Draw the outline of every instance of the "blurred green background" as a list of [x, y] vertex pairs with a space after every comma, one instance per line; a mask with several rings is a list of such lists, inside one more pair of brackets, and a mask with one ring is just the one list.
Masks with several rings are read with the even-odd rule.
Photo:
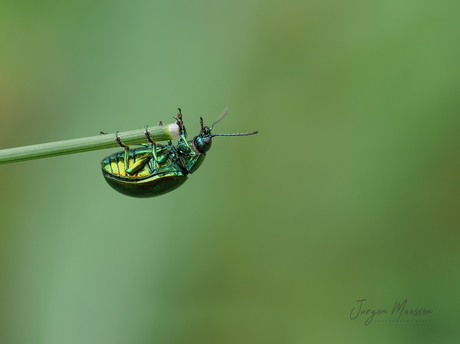
[[[459, 306], [460, 151], [460, 88], [459, 2], [406, 1], [152, 1], [5, 1], [0, 4], [0, 149], [96, 135], [101, 131], [110, 132], [138, 129], [162, 121], [168, 124], [181, 106], [190, 138], [199, 131], [199, 116], [209, 125], [229, 106], [229, 114], [214, 131], [228, 133], [259, 130], [259, 135], [241, 138], [216, 138], [203, 166], [180, 189], [159, 198], [133, 199], [118, 194], [105, 183], [98, 163], [115, 149], [0, 166], [0, 344], [142, 343], [458, 343]], [[350, 312], [362, 298], [369, 308], [391, 310], [396, 301], [408, 300], [406, 309], [425, 308], [434, 311], [429, 315], [403, 318], [414, 322], [395, 323], [396, 315], [380, 315], [367, 327], [364, 314], [351, 321]]]

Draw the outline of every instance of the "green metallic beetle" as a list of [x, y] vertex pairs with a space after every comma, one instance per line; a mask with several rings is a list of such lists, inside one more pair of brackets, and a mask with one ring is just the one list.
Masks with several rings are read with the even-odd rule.
[[157, 144], [153, 142], [145, 126], [145, 134], [149, 143], [132, 150], [122, 143], [116, 132], [116, 139], [119, 145], [126, 149], [109, 156], [101, 161], [102, 172], [108, 184], [117, 191], [128, 196], [142, 198], [159, 196], [174, 190], [187, 181], [188, 175], [196, 171], [201, 165], [212, 144], [212, 138], [216, 136], [244, 136], [256, 134], [257, 132], [233, 134], [212, 134], [211, 131], [216, 123], [226, 115], [226, 111], [209, 127], [203, 125], [203, 120], [200, 116], [201, 131], [192, 141], [186, 141], [186, 129], [183, 124], [181, 111], [179, 108], [179, 114], [175, 117], [180, 133], [180, 139], [175, 147], [170, 140], [166, 145]]

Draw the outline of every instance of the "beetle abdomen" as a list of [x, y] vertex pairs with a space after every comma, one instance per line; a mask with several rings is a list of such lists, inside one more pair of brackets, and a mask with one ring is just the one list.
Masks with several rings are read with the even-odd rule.
[[162, 195], [175, 189], [181, 186], [187, 179], [186, 172], [169, 158], [171, 155], [170, 149], [164, 146], [158, 145], [157, 152], [158, 158], [163, 163], [156, 163], [151, 152], [152, 147], [144, 147], [135, 149], [128, 152], [127, 158], [125, 167], [125, 152], [121, 151], [107, 157], [101, 162], [102, 172], [108, 184], [117, 191], [125, 195], [142, 198]]
[[134, 150], [130, 150], [128, 154], [127, 166], [125, 166], [125, 153], [122, 151], [107, 157], [101, 162], [101, 166], [106, 172], [115, 176], [133, 178], [146, 177], [151, 175], [154, 171], [151, 150], [144, 148], [139, 148]]

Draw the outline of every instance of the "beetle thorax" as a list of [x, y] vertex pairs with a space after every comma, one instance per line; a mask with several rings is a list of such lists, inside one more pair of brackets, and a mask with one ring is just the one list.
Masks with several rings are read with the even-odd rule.
[[195, 139], [194, 139], [188, 143], [190, 143], [190, 146], [195, 153], [200, 154], [204, 154], [206, 153], [201, 153], [198, 149], [198, 148], [195, 143]]

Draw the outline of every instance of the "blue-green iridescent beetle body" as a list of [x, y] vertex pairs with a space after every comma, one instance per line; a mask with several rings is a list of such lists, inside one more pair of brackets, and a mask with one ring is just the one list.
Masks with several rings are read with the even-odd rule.
[[108, 184], [117, 191], [128, 196], [142, 198], [159, 196], [174, 190], [181, 186], [187, 180], [188, 175], [196, 171], [201, 165], [212, 144], [212, 136], [243, 136], [255, 134], [256, 132], [240, 134], [211, 134], [212, 127], [227, 113], [225, 112], [210, 127], [204, 126], [201, 117], [201, 132], [192, 140], [187, 142], [185, 128], [182, 121], [182, 116], [180, 112], [175, 120], [181, 131], [181, 137], [175, 147], [170, 140], [166, 146], [152, 142], [146, 127], [146, 135], [150, 143], [135, 149], [130, 149], [121, 142], [117, 136], [118, 143], [126, 149], [109, 156], [101, 161], [102, 172]]

